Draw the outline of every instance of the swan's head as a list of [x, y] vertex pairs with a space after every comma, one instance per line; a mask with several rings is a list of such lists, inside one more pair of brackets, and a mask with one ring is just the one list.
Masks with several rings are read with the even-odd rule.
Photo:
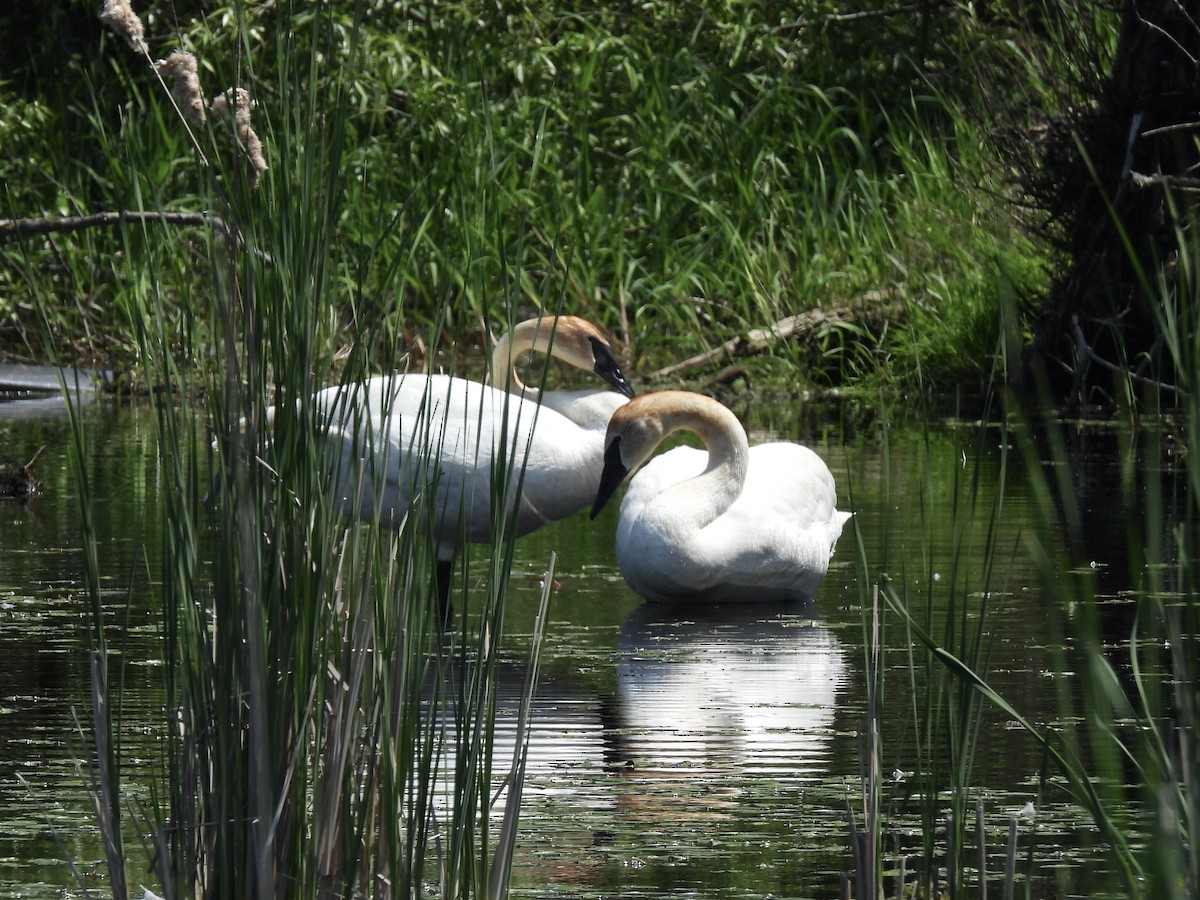
[[567, 363], [581, 369], [592, 371], [624, 396], [632, 398], [636, 395], [617, 362], [610, 343], [599, 329], [589, 321], [575, 316], [559, 316], [553, 322], [553, 340], [551, 345], [551, 330], [542, 324], [538, 330], [539, 341], [544, 339], [546, 346], [533, 348], [547, 352]]
[[588, 338], [593, 360], [593, 371], [607, 383], [620, 393], [629, 398], [633, 398], [635, 393], [619, 366], [609, 344], [600, 337]]
[[735, 415], [718, 401], [700, 394], [684, 391], [660, 391], [639, 396], [618, 408], [610, 418], [605, 440], [604, 464], [599, 488], [591, 514], [594, 518], [621, 484], [633, 476], [668, 435], [683, 430], [694, 432], [701, 439], [709, 453], [709, 467], [723, 466], [733, 461], [741, 467], [739, 478], [744, 480], [748, 447], [745, 432]]
[[599, 487], [590, 515], [594, 519], [621, 484], [627, 480], [648, 460], [667, 433], [663, 420], [656, 409], [663, 394], [649, 394], [635, 399], [616, 410], [610, 420], [605, 441], [604, 464]]
[[634, 391], [618, 364], [609, 341], [595, 325], [580, 317], [566, 315], [527, 320], [518, 324], [507, 338], [498, 343], [493, 358], [493, 373], [507, 368], [511, 371], [512, 387], [518, 389], [522, 386], [510, 364], [522, 353], [528, 351], [548, 354], [574, 367], [593, 372], [614, 389], [630, 399], [635, 396]]

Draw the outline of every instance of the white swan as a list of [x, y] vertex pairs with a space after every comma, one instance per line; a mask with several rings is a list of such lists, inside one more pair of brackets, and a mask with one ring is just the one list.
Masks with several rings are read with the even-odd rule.
[[[837, 511], [834, 481], [825, 463], [810, 449], [786, 441], [749, 447], [745, 431], [733, 413], [714, 399], [688, 392], [664, 391], [635, 398], [614, 413], [607, 430], [603, 475], [591, 514], [594, 518], [621, 483], [635, 473], [621, 505], [615, 544], [619, 569], [632, 590], [647, 599], [670, 602], [752, 602], [811, 598], [825, 575], [835, 544], [850, 513]], [[666, 435], [685, 429], [699, 434], [708, 452], [689, 447], [676, 447], [643, 466]]]
[[[313, 397], [323, 439], [336, 461], [336, 498], [344, 513], [397, 529], [413, 508], [426, 518], [438, 547], [439, 586], [445, 593], [453, 559], [461, 541], [488, 542], [494, 535], [493, 482], [498, 476], [506, 481], [506, 533], [521, 535], [587, 507], [598, 488], [607, 418], [634, 394], [599, 329], [582, 318], [564, 316], [525, 320], [498, 341], [492, 356], [491, 374], [508, 373], [508, 391], [456, 376], [412, 374], [374, 377], [363, 383], [327, 388]], [[525, 351], [547, 353], [569, 364], [595, 372], [617, 390], [541, 391], [523, 386], [513, 364]]]

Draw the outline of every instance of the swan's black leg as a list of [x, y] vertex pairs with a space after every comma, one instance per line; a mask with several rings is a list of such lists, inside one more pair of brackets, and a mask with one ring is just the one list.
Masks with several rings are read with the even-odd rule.
[[450, 588], [453, 575], [453, 559], [445, 559], [439, 558], [436, 567], [436, 587], [439, 605], [440, 620], [443, 626], [451, 624], [453, 620], [453, 611], [450, 599]]

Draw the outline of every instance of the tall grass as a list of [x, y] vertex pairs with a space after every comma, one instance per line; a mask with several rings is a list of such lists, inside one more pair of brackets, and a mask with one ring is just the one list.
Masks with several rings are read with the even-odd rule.
[[[1063, 422], [1050, 402], [1031, 408], [1010, 403], [998, 412], [999, 446], [1019, 449], [999, 470], [1021, 464], [1035, 504], [1037, 528], [1012, 547], [998, 541], [1001, 506], [980, 509], [976, 501], [980, 459], [965, 467], [969, 480], [948, 500], [930, 497], [922, 509], [921, 534], [933, 534], [930, 514], [950, 515], [956, 536], [949, 573], [892, 573], [886, 559], [868, 561], [859, 543], [861, 583], [876, 585], [876, 597], [863, 596], [865, 667], [869, 683], [864, 769], [863, 828], [855, 844], [860, 896], [876, 896], [889, 877], [910, 877], [923, 893], [938, 890], [940, 877], [952, 897], [980, 890], [987, 826], [976, 825], [979, 862], [971, 866], [967, 829], [982, 792], [973, 775], [982, 703], [990, 705], [1043, 750], [1042, 784], [1055, 783], [1092, 819], [1107, 864], [1109, 897], [1193, 897], [1200, 882], [1200, 862], [1195, 851], [1197, 784], [1197, 607], [1196, 532], [1200, 462], [1188, 451], [1200, 437], [1195, 377], [1200, 368], [1199, 245], [1193, 237], [1194, 223], [1181, 215], [1175, 260], [1144, 280], [1144, 288], [1157, 309], [1163, 349], [1181, 384], [1157, 385], [1120, 368], [1114, 371], [1113, 395], [1122, 399], [1120, 503], [1099, 513], [1126, 525], [1129, 584], [1118, 604], [1098, 593], [1096, 569], [1087, 554], [1088, 514], [1080, 504], [1069, 431], [1089, 426]], [[1041, 577], [1041, 605], [1053, 633], [1051, 663], [1057, 695], [1053, 722], [1037, 721], [1020, 697], [1007, 696], [989, 677], [988, 613], [992, 595], [1003, 595], [1005, 560], [1028, 549]], [[920, 847], [915, 866], [906, 861], [901, 826], [881, 784], [886, 734], [899, 741], [908, 733], [915, 746]], [[889, 692], [882, 655], [889, 627], [903, 630], [914, 701], [904, 729], [885, 729]], [[1010, 897], [1021, 877], [1030, 896], [1036, 855], [1031, 843], [1025, 863], [1015, 859], [1017, 824], [1013, 821], [1004, 894]], [[969, 540], [983, 541], [982, 568], [969, 574], [959, 566]], [[928, 586], [923, 596], [906, 587], [915, 580]]]
[[[233, 227], [189, 242], [153, 218], [117, 231], [124, 251], [114, 262], [146, 384], [154, 385], [160, 489], [163, 499], [161, 635], [165, 697], [158, 770], [151, 785], [122, 783], [121, 656], [109, 656], [98, 582], [104, 567], [87, 514], [92, 495], [83, 470], [85, 431], [74, 421], [93, 641], [90, 767], [113, 897], [150, 877], [163, 897], [504, 896], [520, 802], [521, 745], [507, 781], [496, 784], [493, 755], [498, 661], [512, 556], [511, 530], [499, 512], [484, 585], [463, 577], [451, 594], [456, 616], [447, 623], [436, 593], [432, 512], [416, 502], [395, 532], [348, 523], [331, 500], [339, 461], [322, 442], [309, 397], [342, 372], [350, 385], [367, 375], [375, 356], [397, 360], [402, 346], [379, 324], [399, 308], [369, 308], [365, 278], [406, 217], [381, 217], [377, 241], [349, 263], [337, 254], [349, 185], [347, 133], [358, 34], [320, 5], [284, 15], [270, 71], [241, 55], [228, 70], [260, 98], [253, 115], [270, 163], [257, 184], [244, 162], [245, 135], [211, 118], [192, 144], [205, 205]], [[138, 168], [147, 147], [132, 140], [110, 148], [130, 167], [135, 209], [162, 209], [161, 184]], [[507, 212], [504, 198], [478, 191], [462, 198], [458, 213], [481, 233]], [[514, 315], [528, 288], [519, 246], [496, 263], [514, 272], [505, 301]], [[492, 509], [504, 511], [523, 474], [510, 463], [492, 474]], [[26, 274], [43, 307], [49, 343], [55, 298], [31, 262]], [[342, 359], [338, 332], [349, 325], [360, 334]], [[238, 7], [238, 39], [252, 39], [249, 11]], [[495, 805], [506, 793], [508, 807], [498, 834], [491, 827]], [[536, 301], [556, 304], [553, 281], [542, 282]], [[383, 460], [371, 460], [362, 476], [365, 491]], [[149, 116], [166, 101], [145, 98]]]
[[[1125, 896], [1193, 897], [1200, 883], [1200, 865], [1195, 848], [1198, 750], [1196, 740], [1198, 675], [1195, 661], [1198, 617], [1195, 523], [1200, 484], [1196, 454], [1186, 452], [1200, 435], [1195, 378], [1200, 371], [1197, 263], [1200, 253], [1191, 218], [1182, 211], [1177, 224], [1175, 259], [1143, 279], [1143, 289], [1156, 311], [1162, 346], [1182, 384], [1166, 386], [1149, 382], [1122, 368], [1114, 371], [1113, 395], [1122, 401], [1121, 505], [1111, 513], [1126, 523], [1132, 613], [1128, 626], [1110, 618], [1085, 555], [1086, 513], [1080, 506], [1069, 465], [1067, 431], [1063, 423], [1045, 418], [1045, 408], [1031, 415], [1022, 446], [1038, 492], [1042, 533], [1037, 537], [1046, 594], [1057, 601], [1050, 607], [1067, 646], [1057, 663], [1061, 674], [1075, 673], [1079, 692], [1060, 691], [1060, 719], [1078, 719], [1084, 727], [1058, 735], [1038, 733], [1077, 798], [1094, 818]], [[1047, 468], [1037, 464], [1046, 457], [1059, 463]]]
[[[388, 347], [442, 329], [461, 340], [504, 314], [504, 261], [520, 243], [525, 263], [515, 294], [535, 304], [545, 278], [564, 284], [571, 310], [608, 325], [628, 339], [638, 368], [647, 372], [784, 317], [813, 309], [831, 309], [833, 323], [813, 341], [779, 342], [753, 364], [781, 379], [840, 383], [902, 382], [922, 359], [927, 375], [982, 381], [996, 288], [976, 262], [1008, 247], [1040, 257], [1041, 247], [1013, 245], [1021, 225], [991, 148], [989, 126], [964, 113], [987, 77], [969, 67], [975, 59], [994, 66], [1010, 36], [964, 4], [955, 15], [904, 15], [800, 27], [825, 15], [815, 8], [792, 19], [771, 3], [651, 3], [634, 17], [619, 3], [581, 11], [529, 0], [500, 9], [469, 4], [371, 4], [359, 23], [350, 5], [331, 4], [320, 14], [332, 23], [325, 51], [332, 66], [360, 59], [346, 100], [343, 199], [329, 261], [357, 296], [354, 311], [332, 310], [331, 339], [348, 348], [367, 323], [382, 339], [375, 362], [385, 364]], [[149, 205], [193, 210], [209, 189], [195, 175], [192, 152], [168, 109], [151, 144], [134, 135], [144, 116], [113, 116], [114, 92], [140, 110], [157, 89], [121, 48], [110, 48], [95, 110], [58, 96], [13, 108], [12, 146], [55, 171], [58, 194], [10, 176], [7, 215], [127, 208], [134, 201], [133, 172], [111, 168], [112, 147], [141, 142], [145, 152], [135, 172], [158, 188]], [[209, 92], [238, 79], [226, 21], [243, 18], [242, 53], [253, 71], [284, 53], [308, 52], [310, 12], [281, 5], [223, 4], [191, 19], [178, 1], [179, 43], [200, 55]], [[96, 303], [54, 310], [62, 328], [110, 333], [129, 357], [134, 343], [100, 285]], [[38, 251], [40, 266], [62, 265], [84, 284], [95, 285], [94, 260], [115, 248], [99, 234], [88, 256], [56, 237]], [[53, 134], [80, 131], [80, 123], [104, 127], [108, 146], [62, 149]], [[1034, 292], [1045, 276], [1036, 264], [1007, 266], [1019, 293]], [[473, 206], [481, 191], [497, 198], [485, 222]], [[272, 115], [273, 79], [263, 79], [262, 114]], [[220, 161], [228, 151], [204, 145]]]
[[[902, 532], [882, 537], [883, 558], [869, 559], [859, 526], [854, 530], [861, 599], [867, 701], [860, 758], [863, 774], [861, 820], [852, 814], [857, 897], [876, 897], [892, 882], [896, 895], [911, 890], [930, 897], [945, 887], [954, 897], [982, 889], [980, 857], [987, 858], [983, 835], [976, 835], [978, 854], [967, 852], [982, 794], [973, 770], [981, 724], [982, 698], [975, 686], [945, 665], [945, 657], [964, 660], [967, 667], [986, 678], [991, 648], [989, 636], [993, 597], [1003, 594], [995, 568], [1015, 550], [1001, 545], [1005, 478], [1008, 470], [1006, 437], [990, 435], [986, 415], [975, 442], [975, 457], [957, 467], [948, 495], [935, 491], [931, 455], [926, 445], [926, 471], [911, 474], [923, 487], [908, 494], [920, 498], [914, 522], [892, 523], [889, 516], [882, 527], [902, 526]], [[887, 548], [910, 534], [919, 534], [921, 570], [895, 569]], [[915, 798], [915, 812], [886, 782], [889, 762], [902, 757], [911, 759], [915, 768], [902, 778]], [[983, 473], [998, 472], [1001, 485], [982, 485]], [[947, 560], [937, 545], [938, 535], [950, 534]], [[998, 451], [999, 459], [985, 466], [984, 457]], [[893, 508], [885, 483], [883, 507]], [[884, 419], [885, 460], [888, 426]], [[980, 560], [977, 567], [967, 566], [966, 560]], [[907, 678], [896, 679], [895, 672], [907, 672]]]

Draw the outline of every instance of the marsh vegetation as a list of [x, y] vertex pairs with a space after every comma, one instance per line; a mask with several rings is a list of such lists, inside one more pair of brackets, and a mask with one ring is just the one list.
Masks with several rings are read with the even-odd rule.
[[[312, 394], [400, 369], [479, 372], [491, 336], [532, 312], [573, 312], [605, 325], [623, 341], [636, 387], [740, 388], [749, 404], [836, 388], [850, 397], [834, 427], [787, 426], [784, 437], [824, 444], [851, 519], [814, 610], [714, 626], [757, 635], [783, 678], [797, 659], [820, 660], [822, 685], [857, 685], [849, 722], [823, 693], [812, 714], [750, 732], [761, 749], [780, 735], [828, 737], [844, 785], [836, 827], [791, 780], [814, 748], [784, 743], [768, 767], [791, 774], [737, 790], [796, 802], [771, 809], [762, 846], [781, 895], [833, 895], [844, 877], [856, 896], [977, 890], [976, 803], [994, 801], [993, 758], [1022, 753], [1035, 811], [1071, 808], [1047, 835], [1025, 822], [1013, 877], [1030, 897], [1069, 892], [1042, 870], [1082, 830], [1095, 843], [1078, 868], [1088, 893], [1181, 898], [1196, 893], [1196, 531], [1200, 262], [1179, 168], [1195, 150], [1189, 123], [1135, 119], [1185, 148], [1152, 174], [1131, 149], [1106, 209], [1109, 295], [1059, 307], [1079, 232], [1023, 201], [1077, 181], [1032, 178], [1019, 168], [1075, 145], [1070, 128], [1146, 27], [1172, 37], [1184, 60], [1200, 34], [1166, 2], [1135, 16], [1097, 4], [926, 4], [838, 13], [821, 4], [618, 4], [581, 10], [545, 3], [146, 4], [139, 33], [112, 0], [103, 27], [89, 6], [23, 7], [2, 13], [30, 47], [4, 63], [0, 313], [6, 358], [106, 363], [146, 404], [132, 511], [114, 520], [96, 458], [106, 432], [74, 404], [37, 474], [76, 503], [78, 578], [52, 588], [82, 619], [88, 650], [68, 674], [79, 719], [72, 741], [99, 841], [105, 889], [122, 898], [148, 880], [161, 896], [505, 896], [520, 848], [519, 811], [531, 801], [535, 833], [573, 815], [528, 768], [542, 648], [554, 638], [555, 534], [532, 565], [504, 520], [461, 560], [448, 623], [436, 597], [437, 546], [420, 505], [393, 531], [346, 523], [330, 499], [331, 464], [313, 440]], [[656, 848], [627, 850], [593, 883], [601, 893], [652, 858], [646, 894], [671, 889], [680, 796], [698, 788], [630, 710], [660, 721], [688, 705], [635, 692], [678, 673], [700, 684], [715, 676], [687, 646], [698, 625], [627, 609], [634, 625], [580, 666], [549, 658], [595, 694], [623, 699], [626, 717], [598, 726], [617, 743], [618, 806], [639, 810], [620, 839]], [[1096, 432], [1059, 414], [1067, 402], [1110, 423], [1103, 494], [1088, 493], [1094, 466], [1071, 445]], [[794, 880], [805, 821], [845, 842]], [[941, 442], [933, 396], [964, 404], [953, 446]], [[612, 569], [569, 561], [570, 578], [616, 592]], [[520, 488], [521, 472], [499, 467], [491, 482], [495, 510]], [[1119, 200], [1135, 189], [1155, 192], [1152, 215], [1128, 218]], [[1090, 552], [1101, 518], [1123, 536], [1102, 556]], [[6, 530], [36, 519], [36, 507], [4, 506]], [[1022, 665], [1053, 687], [1047, 696], [1010, 677]], [[536, 866], [518, 867], [523, 892], [547, 891]], [[111, 575], [114, 533], [137, 564]], [[712, 893], [714, 872], [702, 868], [681, 889]], [[836, 458], [856, 441], [873, 449], [861, 466]], [[1139, 327], [1122, 342], [1122, 314], [1135, 307]], [[531, 385], [558, 382], [550, 367], [526, 374]], [[24, 437], [11, 463], [25, 463], [38, 448]], [[5, 609], [5, 636], [23, 628], [20, 613]]]

